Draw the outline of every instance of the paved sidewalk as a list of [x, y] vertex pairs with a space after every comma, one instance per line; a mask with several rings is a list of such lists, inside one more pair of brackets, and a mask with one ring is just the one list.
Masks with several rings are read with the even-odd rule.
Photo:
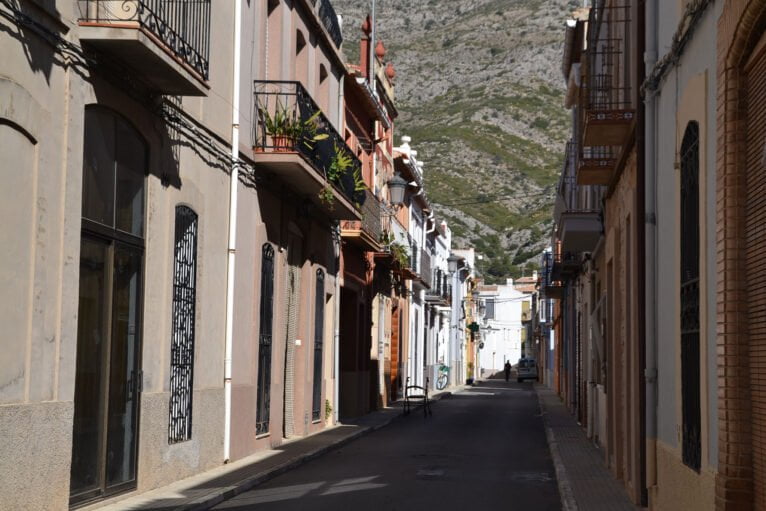
[[[97, 510], [102, 511], [195, 511], [208, 509], [232, 497], [248, 490], [306, 462], [338, 448], [370, 432], [383, 428], [402, 415], [402, 402], [396, 402], [391, 407], [371, 413], [354, 420], [345, 420], [340, 424], [310, 436], [288, 441], [274, 449], [259, 452], [249, 457], [151, 491], [112, 502], [106, 505], [98, 504], [84, 508], [83, 511]], [[460, 386], [431, 396], [432, 401], [437, 401], [464, 387]]]
[[641, 509], [631, 503], [621, 484], [613, 477], [606, 467], [600, 452], [587, 438], [583, 429], [574, 419], [555, 393], [543, 385], [536, 384], [535, 389], [538, 395], [552, 457], [554, 462], [564, 511], [634, 511]]

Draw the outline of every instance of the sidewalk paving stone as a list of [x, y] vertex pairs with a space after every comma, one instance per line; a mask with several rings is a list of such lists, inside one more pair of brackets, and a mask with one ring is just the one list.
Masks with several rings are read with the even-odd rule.
[[641, 509], [632, 504], [620, 482], [616, 480], [606, 467], [600, 451], [587, 437], [583, 429], [574, 419], [556, 394], [545, 386], [538, 384], [535, 387], [539, 399], [552, 456], [556, 470], [562, 501], [562, 509], [566, 511], [635, 511]]

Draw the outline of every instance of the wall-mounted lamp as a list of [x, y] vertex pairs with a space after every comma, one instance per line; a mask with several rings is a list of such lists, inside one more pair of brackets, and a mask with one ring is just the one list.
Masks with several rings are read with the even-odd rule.
[[405, 192], [408, 185], [408, 182], [397, 172], [387, 183], [389, 188], [391, 204], [396, 207], [401, 207], [404, 203]]
[[461, 258], [453, 254], [447, 258], [448, 266], [448, 270], [450, 274], [457, 272], [458, 268], [458, 263], [460, 262]]

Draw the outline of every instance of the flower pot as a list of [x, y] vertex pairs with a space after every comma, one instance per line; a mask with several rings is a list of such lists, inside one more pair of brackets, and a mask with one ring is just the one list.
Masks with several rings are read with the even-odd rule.
[[273, 150], [276, 152], [289, 152], [294, 151], [295, 141], [294, 139], [286, 136], [272, 136], [272, 140]]

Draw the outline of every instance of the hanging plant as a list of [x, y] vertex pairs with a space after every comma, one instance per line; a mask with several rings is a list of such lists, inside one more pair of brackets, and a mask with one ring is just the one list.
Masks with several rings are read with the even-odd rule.
[[409, 253], [407, 248], [402, 244], [398, 242], [392, 242], [389, 247], [389, 251], [400, 268], [404, 268], [408, 265], [409, 261]]
[[318, 196], [319, 200], [331, 210], [334, 208], [334, 193], [331, 185], [328, 184], [323, 188], [319, 191]]
[[339, 184], [341, 179], [349, 170], [353, 162], [351, 154], [343, 147], [338, 146], [337, 143], [334, 143], [334, 152], [327, 170], [327, 179], [334, 183]]

